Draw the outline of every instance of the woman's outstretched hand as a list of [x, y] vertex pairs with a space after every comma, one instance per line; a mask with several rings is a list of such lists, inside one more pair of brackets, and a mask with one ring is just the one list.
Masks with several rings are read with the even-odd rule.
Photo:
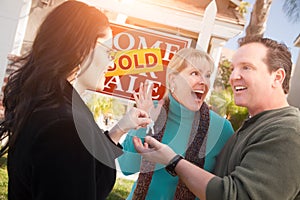
[[163, 100], [159, 101], [157, 106], [154, 105], [152, 98], [153, 84], [149, 84], [147, 81], [145, 84], [143, 83], [140, 84], [139, 91], [138, 93], [133, 93], [137, 108], [141, 109], [147, 112], [151, 119], [154, 121], [156, 120], [160, 112], [161, 108], [163, 104]]
[[159, 163], [164, 164], [162, 165], [167, 165], [170, 161], [176, 154], [170, 147], [165, 144], [161, 143], [154, 138], [150, 136], [146, 136], [144, 144], [142, 143], [141, 139], [137, 137], [133, 137], [133, 140], [134, 146], [137, 152], [141, 154], [144, 158], [152, 162]]
[[117, 144], [122, 136], [126, 133], [131, 129], [138, 129], [142, 127], [145, 127], [152, 121], [147, 113], [143, 110], [134, 107], [132, 108], [131, 108], [129, 112], [127, 112], [123, 118], [110, 130], [109, 134], [111, 139]]
[[122, 131], [127, 132], [131, 129], [138, 129], [142, 127], [146, 127], [151, 121], [151, 120], [149, 117], [148, 113], [143, 110], [136, 108], [132, 107], [134, 108], [131, 108], [117, 124]]

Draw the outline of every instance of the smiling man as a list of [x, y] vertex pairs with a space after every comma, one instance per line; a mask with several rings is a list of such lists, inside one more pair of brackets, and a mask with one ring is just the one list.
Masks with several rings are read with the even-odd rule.
[[169, 169], [170, 165], [179, 177], [194, 194], [202, 200], [208, 199], [213, 200], [259, 199], [268, 200], [279, 199], [284, 200], [291, 199], [300, 200], [300, 176], [299, 172], [300, 166], [300, 114], [298, 109], [288, 105], [286, 98], [289, 88], [289, 82], [292, 64], [290, 52], [286, 46], [270, 39], [264, 38], [247, 38], [240, 40], [240, 47], [235, 54], [232, 61], [232, 73], [230, 77], [230, 83], [234, 92], [235, 104], [248, 108], [250, 116], [232, 137], [228, 141], [219, 155], [215, 166], [214, 173], [207, 172], [190, 163], [186, 159], [174, 160], [176, 153], [170, 148], [151, 137], [146, 137], [143, 145], [138, 138], [134, 138], [134, 143], [137, 151], [143, 155], [146, 159], [164, 164]]
[[248, 43], [245, 39], [245, 44], [241, 46], [234, 56], [232, 62], [232, 73], [230, 77], [230, 81], [234, 94], [234, 100], [237, 105], [247, 107], [251, 116], [253, 116], [263, 111], [276, 109], [289, 106], [288, 105], [285, 94], [289, 91], [289, 82], [292, 64], [289, 58], [290, 56], [288, 51], [284, 51], [285, 46], [277, 46], [277, 44], [269, 40], [260, 40], [263, 42], [254, 42]]

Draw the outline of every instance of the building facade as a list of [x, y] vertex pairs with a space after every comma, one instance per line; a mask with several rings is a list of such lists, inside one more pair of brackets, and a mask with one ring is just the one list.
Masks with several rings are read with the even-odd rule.
[[290, 91], [288, 95], [288, 100], [289, 104], [294, 106], [300, 109], [300, 100], [299, 96], [300, 92], [300, 86], [299, 82], [300, 74], [300, 33], [296, 39], [295, 38], [294, 46], [299, 47], [299, 52], [297, 60], [294, 66], [293, 74], [292, 75], [291, 80]]

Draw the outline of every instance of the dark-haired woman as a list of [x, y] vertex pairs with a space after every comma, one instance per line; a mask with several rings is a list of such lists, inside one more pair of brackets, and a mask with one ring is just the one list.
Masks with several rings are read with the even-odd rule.
[[[38, 31], [30, 52], [15, 62], [22, 66], [10, 76], [4, 92], [5, 119], [1, 126], [1, 135], [9, 133], [8, 170], [9, 179], [8, 192], [8, 199], [13, 200], [72, 200], [80, 199], [85, 200], [98, 200], [105, 199], [111, 190], [115, 182], [115, 168], [114, 159], [123, 153], [118, 142], [120, 137], [132, 128], [136, 129], [149, 123], [148, 115], [143, 111], [133, 108], [109, 132], [100, 130], [94, 120], [92, 114], [86, 106], [79, 95], [82, 90], [101, 87], [107, 67], [111, 61], [113, 53], [106, 43], [111, 37], [111, 31], [107, 17], [97, 9], [78, 1], [66, 1], [58, 6], [45, 18]], [[97, 64], [97, 71], [90, 79], [86, 79], [87, 75]], [[76, 89], [69, 83], [75, 81]]]

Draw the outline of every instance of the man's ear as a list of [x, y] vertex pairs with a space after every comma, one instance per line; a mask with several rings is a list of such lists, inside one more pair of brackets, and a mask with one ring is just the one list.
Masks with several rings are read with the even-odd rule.
[[282, 68], [277, 69], [274, 73], [275, 73], [274, 80], [274, 87], [278, 87], [279, 86], [281, 87], [285, 78], [286, 74], [284, 69]]

